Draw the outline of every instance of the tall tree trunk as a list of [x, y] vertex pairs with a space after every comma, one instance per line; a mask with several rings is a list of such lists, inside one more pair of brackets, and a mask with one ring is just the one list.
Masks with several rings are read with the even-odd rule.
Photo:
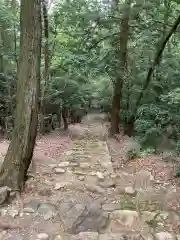
[[42, 3], [43, 10], [44, 28], [44, 36], [45, 40], [44, 51], [44, 73], [43, 80], [41, 84], [41, 90], [40, 107], [40, 130], [41, 134], [43, 134], [45, 133], [44, 124], [45, 106], [45, 99], [46, 83], [48, 82], [49, 72], [49, 40], [48, 21], [47, 5], [46, 0], [43, 0]]
[[14, 60], [16, 63], [16, 71], [18, 67], [17, 49], [17, 36], [16, 31], [17, 33], [16, 28], [16, 22], [15, 22], [17, 10], [17, 4], [16, 0], [12, 0], [11, 3], [11, 7], [14, 18], [13, 21], [13, 29], [14, 45]]
[[41, 0], [21, 0], [20, 27], [21, 27], [20, 48], [20, 56], [18, 68], [17, 93], [17, 103], [15, 115], [15, 124], [13, 132], [12, 140], [10, 144], [0, 172], [0, 186], [7, 186], [16, 191], [23, 190], [25, 179], [32, 157], [36, 138], [38, 118], [38, 102], [40, 86], [40, 74], [41, 40]]
[[[116, 79], [114, 86], [114, 90], [112, 102], [111, 119], [111, 125], [110, 134], [112, 135], [117, 134], [119, 133], [120, 113], [120, 104], [124, 79], [126, 73], [127, 57], [127, 50], [129, 31], [129, 23], [131, 4], [131, 0], [126, 0], [124, 4], [124, 14], [123, 14], [120, 26], [120, 39], [119, 48], [117, 52], [119, 59], [119, 64], [116, 68], [120, 70]], [[116, 6], [118, 5], [116, 2]]]
[[180, 24], [180, 14], [175, 21], [172, 27], [167, 34], [165, 38], [163, 35], [161, 43], [155, 54], [154, 60], [153, 60], [152, 64], [149, 69], [147, 75], [143, 88], [140, 93], [138, 98], [136, 102], [134, 110], [130, 118], [129, 119], [128, 123], [131, 125], [135, 123], [137, 111], [141, 101], [142, 100], [147, 89], [151, 81], [152, 76], [156, 68], [160, 63], [163, 52], [167, 44], [171, 37], [175, 32], [177, 28]]
[[68, 128], [68, 108], [67, 107], [63, 105], [62, 108], [62, 117], [64, 125], [64, 130], [67, 130]]

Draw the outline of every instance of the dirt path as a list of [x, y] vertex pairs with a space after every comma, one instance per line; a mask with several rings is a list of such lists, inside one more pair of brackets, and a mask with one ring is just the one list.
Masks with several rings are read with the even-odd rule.
[[[174, 211], [170, 203], [177, 195], [176, 188], [171, 185], [165, 185], [156, 181], [150, 172], [143, 170], [134, 173], [130, 172], [129, 168], [116, 171], [112, 164], [106, 140], [106, 129], [105, 125], [99, 122], [92, 122], [88, 119], [83, 124], [74, 126], [70, 130], [73, 142], [68, 135], [60, 135], [54, 133], [37, 141], [34, 157], [37, 167], [35, 177], [28, 180], [25, 193], [22, 196], [24, 204], [23, 212], [20, 212], [16, 200], [11, 204], [0, 209], [0, 219], [6, 219], [21, 226], [21, 229], [2, 230], [0, 234], [0, 239], [5, 240], [34, 240], [38, 239], [57, 240], [101, 240], [142, 239], [151, 240], [155, 234], [158, 240], [173, 239], [180, 234], [178, 208]], [[8, 144], [4, 142], [0, 144], [0, 149], [3, 156], [6, 152]]]

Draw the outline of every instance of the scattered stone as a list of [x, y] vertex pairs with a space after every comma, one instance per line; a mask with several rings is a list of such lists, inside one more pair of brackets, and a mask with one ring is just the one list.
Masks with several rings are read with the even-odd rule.
[[116, 186], [115, 181], [114, 181], [111, 179], [106, 179], [102, 182], [99, 182], [98, 185], [104, 188], [108, 188], [112, 187], [115, 188]]
[[142, 170], [138, 172], [135, 178], [135, 182], [134, 184], [135, 190], [139, 191], [140, 190], [148, 190], [146, 189], [151, 188], [152, 184], [152, 180], [153, 182], [154, 178], [151, 174], [150, 172], [143, 170]]
[[93, 232], [101, 232], [106, 229], [109, 223], [109, 216], [108, 214], [103, 212], [101, 208], [101, 206], [98, 202], [94, 202], [85, 208], [81, 215], [79, 217], [73, 224], [71, 229], [69, 229], [69, 232], [73, 234], [78, 234], [81, 232], [88, 232], [86, 231]]
[[19, 215], [19, 211], [16, 209], [12, 209], [8, 210], [8, 215], [12, 216], [14, 218]]
[[85, 176], [80, 176], [77, 178], [81, 181], [83, 181], [85, 178]]
[[80, 163], [80, 168], [84, 169], [89, 168], [90, 168], [90, 164], [85, 162], [86, 163]]
[[[99, 239], [97, 240], [135, 240], [139, 239], [138, 240], [142, 238], [143, 237], [138, 236], [140, 235], [134, 234], [128, 234], [128, 235], [121, 233], [104, 233], [106, 234], [101, 234], [99, 235]], [[148, 238], [147, 240], [149, 240]]]
[[37, 236], [38, 239], [41, 240], [48, 240], [49, 238], [48, 234], [44, 233], [39, 233]]
[[62, 240], [64, 239], [60, 236], [62, 235], [57, 235], [52, 239], [55, 240]]
[[176, 239], [179, 240], [180, 240], [180, 235], [176, 235]]
[[57, 164], [49, 164], [49, 167], [52, 168], [56, 168], [57, 166]]
[[84, 175], [82, 176], [86, 175], [86, 173], [82, 171], [75, 170], [74, 173], [74, 174], [79, 175]]
[[88, 191], [89, 190], [90, 192], [94, 192], [95, 193], [96, 192], [102, 194], [106, 191], [105, 190], [99, 186], [91, 184], [87, 184], [85, 185]]
[[67, 160], [66, 162], [62, 162], [57, 165], [61, 168], [69, 166], [69, 162]]
[[70, 162], [68, 166], [71, 167], [77, 167], [79, 164], [75, 162], [71, 162], [71, 164]]
[[69, 182], [63, 182], [61, 183], [57, 183], [55, 184], [55, 188], [53, 189], [58, 190], [59, 190], [70, 184]]
[[108, 211], [109, 212], [120, 209], [120, 204], [112, 203], [106, 203], [108, 204], [103, 204], [102, 207], [104, 211]]
[[104, 180], [104, 176], [103, 173], [99, 172], [96, 173], [96, 174], [99, 180]]
[[28, 203], [25, 203], [24, 206], [23, 212], [29, 213], [33, 213], [36, 212], [41, 203], [40, 204], [39, 200], [34, 199], [32, 200]]
[[136, 219], [138, 219], [138, 212], [129, 210], [116, 210], [111, 213], [110, 218], [113, 220], [115, 220], [121, 223], [122, 225], [131, 227]]
[[3, 208], [1, 208], [0, 211], [0, 215], [2, 216], [6, 216], [8, 211], [7, 209]]
[[4, 239], [3, 238], [7, 233], [7, 231], [1, 231], [0, 234], [0, 239]]
[[55, 173], [60, 174], [65, 173], [65, 170], [62, 168], [61, 168], [57, 167], [59, 168], [54, 168]]
[[135, 195], [136, 192], [134, 188], [132, 187], [125, 187], [125, 193], [129, 195]]
[[98, 233], [96, 232], [81, 232], [77, 235], [71, 237], [73, 238], [70, 239], [75, 240], [98, 240]]
[[156, 235], [155, 235], [157, 239], [158, 240], [173, 240], [173, 237], [170, 233], [166, 232], [158, 232], [160, 233], [156, 233]]
[[11, 189], [6, 186], [2, 187], [0, 187], [0, 205], [4, 204], [8, 199], [9, 198]]
[[85, 208], [85, 205], [83, 204], [75, 204], [74, 202], [70, 201], [68, 202], [63, 202], [58, 205], [58, 210], [60, 218], [64, 226], [64, 228], [66, 232], [71, 228], [73, 224], [79, 217], [83, 212]]
[[149, 222], [153, 220], [154, 220], [155, 217], [157, 213], [155, 212], [143, 211], [142, 216], [143, 223], [144, 222]]
[[44, 203], [40, 204], [40, 205], [37, 211], [38, 214], [43, 216], [44, 218], [44, 220], [48, 220], [54, 218], [56, 215], [57, 217], [58, 212], [56, 206], [52, 204], [48, 203]]

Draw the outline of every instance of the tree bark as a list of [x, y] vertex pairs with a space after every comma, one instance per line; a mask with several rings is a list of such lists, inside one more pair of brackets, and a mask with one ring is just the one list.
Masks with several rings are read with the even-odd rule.
[[64, 125], [64, 130], [67, 130], [68, 128], [68, 119], [67, 121], [68, 117], [68, 110], [66, 106], [62, 106], [62, 117]]
[[43, 16], [44, 22], [44, 36], [45, 40], [44, 51], [44, 78], [41, 84], [41, 88], [40, 113], [40, 130], [41, 134], [43, 134], [45, 133], [44, 124], [45, 106], [45, 98], [46, 84], [48, 80], [49, 76], [49, 35], [48, 24], [48, 20], [47, 5], [46, 0], [43, 0], [42, 3]]
[[[116, 79], [114, 87], [113, 99], [112, 100], [111, 120], [111, 125], [110, 134], [112, 135], [117, 134], [119, 133], [120, 113], [120, 109], [121, 105], [120, 104], [124, 79], [124, 75], [126, 74], [127, 56], [127, 50], [129, 31], [129, 23], [131, 4], [131, 0], [126, 0], [124, 5], [125, 7], [124, 12], [120, 26], [120, 46], [118, 50], [117, 48], [117, 52], [119, 56], [119, 64], [117, 68], [121, 69], [120, 70]], [[117, 7], [117, 2], [116, 5]]]
[[21, 34], [20, 41], [20, 57], [18, 67], [17, 94], [17, 103], [15, 115], [15, 126], [13, 132], [12, 139], [0, 171], [0, 186], [7, 186], [16, 191], [20, 191], [23, 189], [26, 176], [33, 154], [37, 130], [38, 118], [38, 102], [40, 86], [40, 68], [41, 46], [41, 0], [21, 0], [20, 25]]

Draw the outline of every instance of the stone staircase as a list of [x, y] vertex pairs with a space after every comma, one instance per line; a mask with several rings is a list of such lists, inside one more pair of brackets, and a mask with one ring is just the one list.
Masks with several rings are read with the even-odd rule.
[[[30, 218], [28, 228], [23, 230], [19, 230], [17, 238], [11, 236], [17, 236], [17, 232], [13, 230], [4, 233], [0, 236], [2, 240], [13, 240], [17, 239], [30, 240], [40, 239], [55, 240], [138, 240], [176, 240], [180, 240], [180, 220], [178, 210], [174, 211], [169, 205], [176, 189], [170, 188], [166, 186], [156, 184], [151, 174], [146, 171], [141, 171], [136, 175], [130, 174], [125, 171], [115, 172], [112, 165], [106, 141], [101, 138], [89, 134], [79, 139], [75, 139], [73, 147], [70, 151], [66, 151], [59, 162], [51, 163], [47, 166], [50, 176], [47, 181], [47, 187], [51, 192], [50, 196], [37, 200], [33, 199], [25, 203], [23, 214], [16, 214], [16, 222], [22, 222]], [[87, 127], [91, 133], [94, 129], [94, 125], [90, 123]], [[41, 179], [37, 185], [37, 192], [40, 184], [45, 184], [45, 180]], [[33, 228], [38, 229], [38, 235], [36, 231], [32, 233]]]

